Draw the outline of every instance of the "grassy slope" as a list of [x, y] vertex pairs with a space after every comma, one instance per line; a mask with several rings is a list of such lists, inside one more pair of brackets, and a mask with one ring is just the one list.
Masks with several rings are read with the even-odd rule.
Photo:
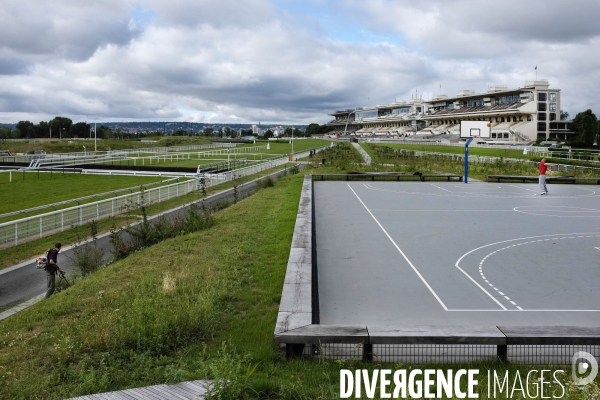
[[[51, 173], [40, 173], [38, 178], [38, 173], [18, 173], [14, 172], [12, 177], [14, 181], [10, 182], [8, 173], [0, 173], [0, 213], [5, 213], [85, 196], [125, 188], [134, 187], [148, 183], [162, 181], [167, 178], [159, 177], [106, 176], [74, 174], [55, 172]], [[74, 201], [71, 206], [77, 205]]]

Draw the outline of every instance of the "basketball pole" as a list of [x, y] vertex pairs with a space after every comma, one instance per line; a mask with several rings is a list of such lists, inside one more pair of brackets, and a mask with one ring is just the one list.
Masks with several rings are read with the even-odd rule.
[[469, 137], [465, 144], [464, 159], [464, 183], [467, 184], [468, 182], [468, 147], [471, 142], [472, 142], [473, 138], [474, 137]]

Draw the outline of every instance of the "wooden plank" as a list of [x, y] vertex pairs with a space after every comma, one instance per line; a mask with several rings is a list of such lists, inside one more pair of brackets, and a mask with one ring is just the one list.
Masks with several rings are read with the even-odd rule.
[[370, 344], [479, 344], [502, 345], [506, 344], [506, 339], [504, 334], [495, 326], [393, 326], [367, 325]]
[[190, 400], [191, 397], [188, 394], [182, 395], [172, 388], [167, 387], [167, 385], [158, 385], [145, 388], [154, 393], [155, 393], [165, 399], [180, 400]]
[[315, 324], [304, 327], [274, 335], [276, 343], [297, 344], [339, 343], [357, 344], [360, 343], [368, 343], [369, 338], [367, 329], [365, 325], [322, 325]]
[[531, 326], [527, 327], [513, 326], [497, 326], [506, 337], [507, 345], [600, 345], [600, 327], [551, 326]]
[[147, 389], [147, 387], [141, 387], [143, 388], [130, 389], [132, 391], [128, 393], [139, 399], [151, 400], [165, 400], [164, 398], [159, 395], [158, 395]]

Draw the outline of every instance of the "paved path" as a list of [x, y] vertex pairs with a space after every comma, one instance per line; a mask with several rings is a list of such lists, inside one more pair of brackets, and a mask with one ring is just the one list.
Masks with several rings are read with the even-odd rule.
[[210, 381], [197, 380], [195, 381], [190, 381], [173, 384], [164, 384], [126, 390], [95, 394], [72, 398], [67, 400], [146, 400], [150, 399], [173, 400], [202, 400], [207, 391], [207, 386], [210, 386]]
[[371, 158], [365, 150], [357, 143], [352, 142], [352, 144], [355, 148], [361, 155], [365, 161], [366, 166], [367, 165], [371, 165], [372, 160], [371, 159]]

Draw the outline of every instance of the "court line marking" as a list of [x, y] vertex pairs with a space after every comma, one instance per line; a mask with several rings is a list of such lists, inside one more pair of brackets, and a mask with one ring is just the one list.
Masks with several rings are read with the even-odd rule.
[[514, 212], [514, 209], [506, 210], [500, 210], [496, 209], [488, 210], [479, 210], [475, 209], [463, 210], [451, 210], [445, 209], [447, 210], [427, 209], [413, 209], [415, 210], [407, 209], [372, 209], [373, 211], [398, 212], [487, 212], [485, 213], [494, 212]]
[[539, 216], [548, 216], [565, 218], [596, 218], [600, 217], [600, 215], [579, 215], [581, 216], [573, 215], [556, 215], [550, 213], [593, 213], [600, 214], [600, 210], [596, 209], [578, 207], [564, 206], [552, 206], [550, 205], [546, 206], [546, 209], [541, 208], [539, 209], [534, 208], [529, 210], [527, 207], [538, 207], [537, 206], [517, 206], [513, 208], [514, 211], [519, 213], [524, 214]]
[[422, 281], [440, 304], [444, 309], [444, 310], [448, 311], [447, 307], [423, 277], [408, 258], [392, 238], [371, 212], [365, 204], [356, 193], [349, 184], [346, 184], [367, 211], [385, 234], [407, 262]]
[[450, 193], [454, 193], [452, 191], [445, 189], [442, 188], [434, 184], [431, 184], [431, 186], [433, 186], [437, 188], [445, 191]]
[[[524, 193], [520, 195], [516, 194], [487, 194], [479, 193], [481, 194], [473, 193], [458, 193], [452, 192], [449, 194], [436, 193], [416, 192], [386, 189], [385, 189], [374, 186], [370, 184], [362, 184], [366, 187], [371, 190], [393, 193], [418, 195], [433, 196], [446, 197], [444, 196], [465, 197], [504, 198], [540, 198], [535, 193], [529, 194]], [[580, 187], [580, 185], [573, 185], [574, 188], [582, 190], [586, 190], [591, 193], [584, 195], [553, 195], [552, 198], [565, 198], [569, 199], [576, 198], [600, 197], [600, 194], [591, 189]], [[415, 185], [415, 182], [405, 182], [406, 186], [410, 186], [411, 183]]]
[[593, 309], [587, 310], [580, 310], [562, 309], [558, 310], [538, 309], [529, 309], [525, 310], [521, 309], [517, 310], [511, 309], [507, 310], [491, 309], [450, 309], [447, 311], [454, 312], [600, 312], [600, 310]]
[[535, 195], [537, 195], [539, 191], [540, 190], [535, 190], [535, 191], [531, 189], [528, 189], [523, 187], [512, 185], [508, 185], [508, 186], [529, 191], [534, 192]]
[[484, 274], [483, 269], [484, 264], [488, 258], [495, 254], [518, 246], [545, 241], [568, 239], [588, 238], [591, 236], [578, 235], [580, 236], [568, 237], [552, 237], [544, 239], [538, 240], [534, 240], [510, 245], [496, 250], [486, 255], [479, 263], [479, 273], [485, 282], [489, 284], [501, 295], [505, 298], [510, 301], [511, 304], [520, 309], [521, 309], [516, 303], [509, 298], [497, 288], [490, 283], [489, 283]]
[[[468, 255], [483, 248], [509, 242], [520, 241], [529, 239], [544, 238], [554, 238], [558, 236], [581, 235], [596, 235], [600, 234], [600, 232], [593, 232], [589, 233], [567, 233], [563, 234], [543, 235], [533, 236], [520, 238], [501, 241], [481, 246], [470, 251], [464, 254], [459, 258], [455, 264], [455, 266], [480, 288], [506, 311], [517, 311], [515, 310], [508, 310], [494, 298], [478, 283], [468, 274], [461, 268], [459, 266], [460, 262]], [[484, 257], [485, 260], [488, 256]], [[537, 240], [542, 242], [543, 240]], [[520, 310], [523, 311], [528, 311], [526, 310]]]

